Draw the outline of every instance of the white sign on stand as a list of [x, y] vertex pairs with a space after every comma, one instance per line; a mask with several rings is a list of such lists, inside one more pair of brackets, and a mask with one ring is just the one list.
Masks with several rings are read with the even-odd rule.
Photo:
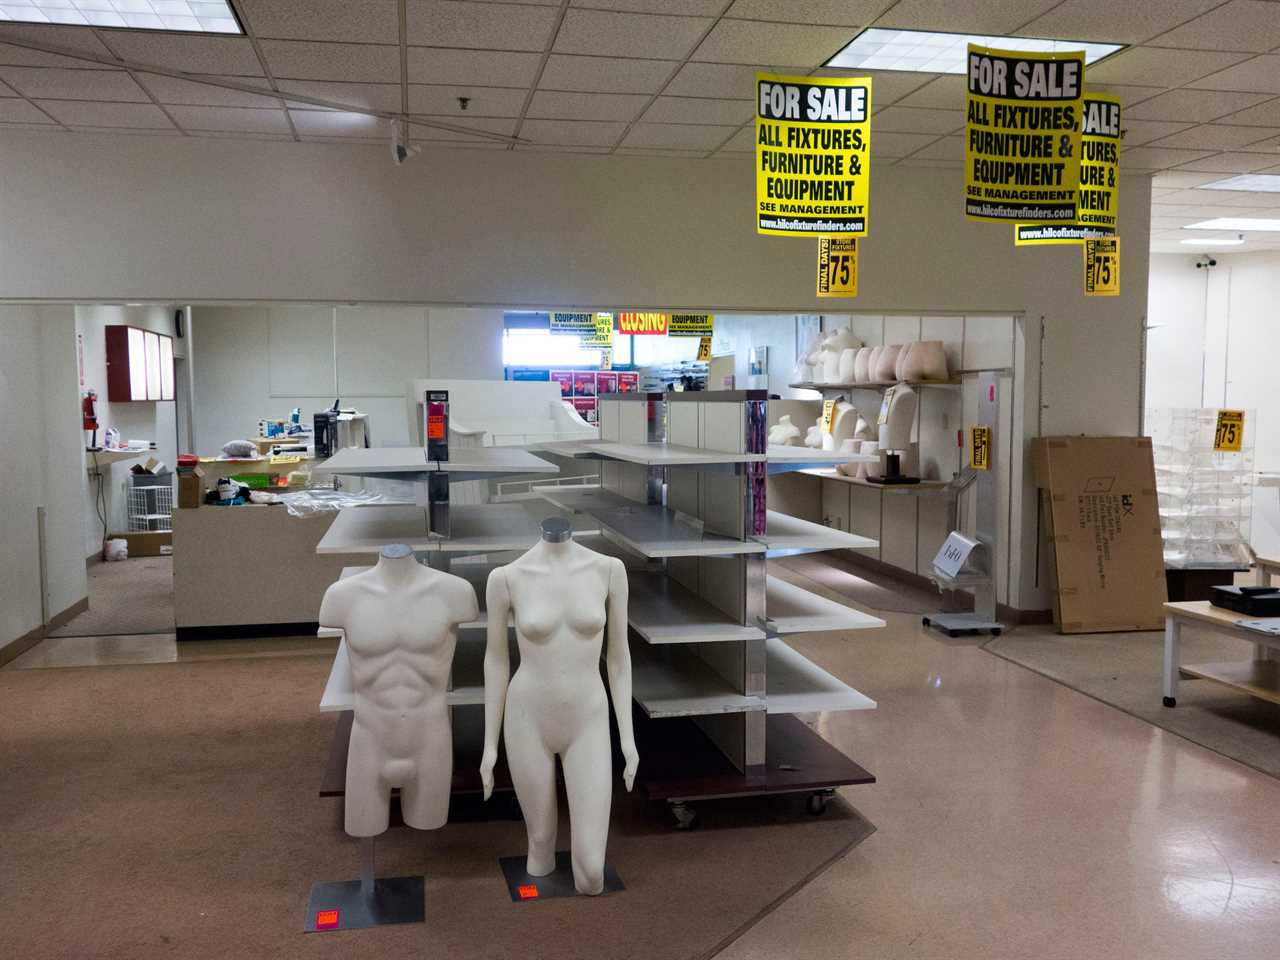
[[933, 560], [933, 566], [937, 572], [951, 579], [957, 578], [975, 549], [980, 543], [957, 532], [953, 531], [944, 543]]

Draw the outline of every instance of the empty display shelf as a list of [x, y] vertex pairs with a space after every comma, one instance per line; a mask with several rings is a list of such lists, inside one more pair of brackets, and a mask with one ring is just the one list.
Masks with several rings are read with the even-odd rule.
[[766, 460], [766, 454], [735, 453], [663, 443], [623, 443], [602, 440], [597, 442], [585, 442], [584, 446], [600, 457], [654, 467], [672, 467], [762, 462]]
[[876, 709], [876, 703], [809, 660], [778, 638], [769, 638], [766, 645], [767, 669], [766, 675], [767, 709], [770, 714], [782, 714], [863, 710]]
[[758, 541], [737, 539], [705, 531], [696, 523], [683, 519], [674, 511], [660, 505], [646, 505], [636, 503], [625, 507], [591, 508], [585, 512], [605, 536], [651, 559], [674, 557], [709, 556], [722, 556], [764, 553], [767, 548]]
[[767, 706], [763, 697], [743, 695], [705, 663], [692, 655], [678, 655], [670, 660], [660, 654], [648, 652], [652, 648], [632, 645], [632, 681], [633, 697], [649, 717], [655, 719], [764, 711]]
[[313, 468], [315, 474], [331, 474], [411, 481], [425, 481], [430, 473], [449, 472], [451, 481], [457, 482], [523, 474], [556, 474], [559, 468], [525, 450], [509, 447], [453, 447], [448, 461], [434, 462], [427, 460], [425, 449], [420, 447], [397, 448], [350, 448], [342, 450]]
[[843, 549], [876, 549], [879, 545], [878, 541], [768, 509], [766, 516], [766, 533], [752, 538], [767, 545], [770, 556]]
[[664, 575], [655, 573], [633, 573], [629, 578], [629, 624], [649, 644], [672, 644], [734, 641], [760, 639], [766, 635], [759, 628], [738, 623], [724, 613]]
[[885, 627], [885, 621], [813, 593], [779, 578], [770, 575], [767, 579], [766, 610], [770, 628], [779, 634], [872, 629]]

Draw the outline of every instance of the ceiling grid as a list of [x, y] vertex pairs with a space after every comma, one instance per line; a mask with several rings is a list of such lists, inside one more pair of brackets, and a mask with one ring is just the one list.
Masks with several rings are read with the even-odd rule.
[[948, 0], [418, 0], [233, 0], [244, 35], [0, 22], [0, 127], [275, 139], [386, 144], [386, 118], [408, 116], [414, 141], [463, 147], [746, 160], [753, 148], [752, 76], [757, 69], [805, 75], [870, 73], [875, 79], [873, 154], [877, 164], [958, 167], [963, 163], [963, 78], [957, 75], [832, 69], [821, 66], [865, 28], [955, 31], [1129, 44], [1090, 68], [1091, 87], [1120, 95], [1126, 111], [1123, 169], [1154, 175], [1153, 243], [1176, 243], [1180, 229], [1206, 210], [1260, 216], [1275, 208], [1274, 195], [1197, 188], [1234, 173], [1280, 174], [1280, 3], [1275, 0], [1163, 0], [1159, 3], [1117, 4], [1110, 0], [995, 0], [962, 8]]

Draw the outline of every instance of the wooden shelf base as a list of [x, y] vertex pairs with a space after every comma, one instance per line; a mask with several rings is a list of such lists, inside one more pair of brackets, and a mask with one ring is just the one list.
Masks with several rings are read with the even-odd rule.
[[1188, 676], [1210, 680], [1276, 704], [1280, 704], [1280, 662], [1268, 660], [1264, 661], [1255, 660], [1212, 663], [1180, 666], [1181, 672]]

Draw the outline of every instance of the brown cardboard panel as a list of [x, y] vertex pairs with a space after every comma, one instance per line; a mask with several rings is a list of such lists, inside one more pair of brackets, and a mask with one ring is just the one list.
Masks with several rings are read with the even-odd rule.
[[1050, 537], [1056, 561], [1055, 607], [1062, 633], [1151, 630], [1163, 626], [1162, 605], [1167, 598], [1152, 449], [1149, 438], [1115, 437], [1050, 437], [1033, 441], [1033, 461], [1038, 483], [1046, 487], [1051, 526]]
[[148, 557], [155, 557], [167, 555], [168, 551], [162, 551], [161, 547], [171, 547], [173, 536], [171, 531], [153, 531], [151, 532], [131, 532], [112, 534], [111, 539], [125, 539], [128, 544], [128, 554], [129, 558]]

